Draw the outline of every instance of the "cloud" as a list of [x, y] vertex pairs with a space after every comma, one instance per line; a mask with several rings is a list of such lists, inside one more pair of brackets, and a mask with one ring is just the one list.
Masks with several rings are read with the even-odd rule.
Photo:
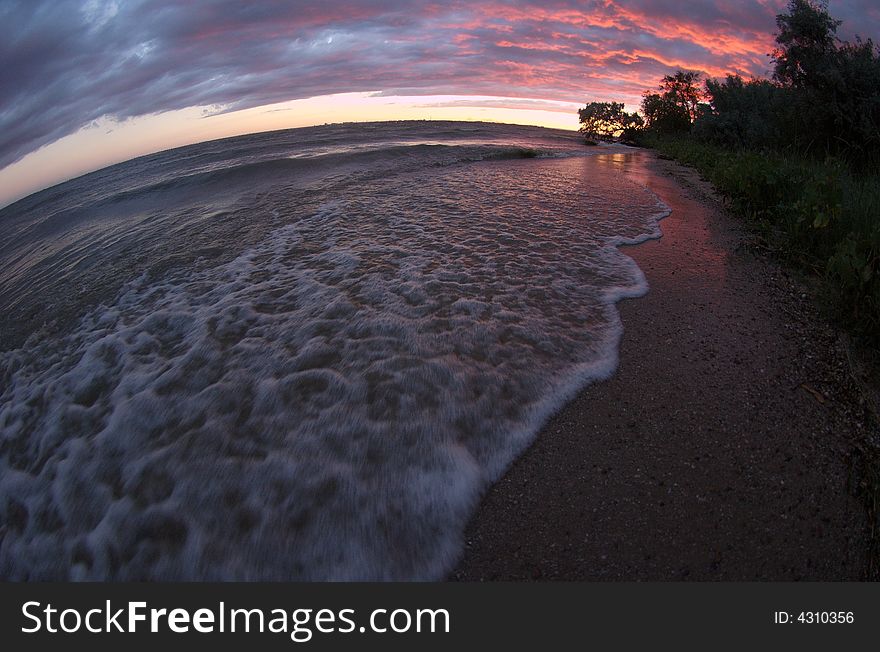
[[495, 108], [519, 110], [538, 110], [574, 114], [579, 106], [575, 103], [557, 102], [545, 100], [516, 98], [492, 97], [488, 98], [461, 98], [432, 102], [415, 105], [420, 108]]
[[[702, 1], [685, 3], [678, 0], [568, 0], [436, 2], [418, 0], [314, 1], [301, 2], [220, 0], [184, 3], [167, 0], [89, 0], [82, 3], [52, 0], [21, 0], [0, 2], [0, 168], [105, 116], [119, 120], [194, 106], [211, 106], [213, 111], [226, 111], [333, 93], [381, 90], [384, 95], [479, 95], [565, 102], [605, 99], [637, 103], [641, 92], [675, 67], [698, 69], [716, 77], [731, 72], [758, 76], [768, 71], [775, 14], [785, 5], [783, 0]], [[843, 7], [841, 16], [869, 34], [876, 33], [880, 17], [870, 1], [857, 0]]]

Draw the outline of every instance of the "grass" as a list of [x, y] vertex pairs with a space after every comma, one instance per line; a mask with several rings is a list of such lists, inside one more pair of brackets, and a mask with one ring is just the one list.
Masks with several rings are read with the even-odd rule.
[[649, 144], [663, 154], [695, 168], [729, 200], [732, 210], [746, 220], [758, 237], [788, 262], [822, 278], [835, 315], [849, 330], [875, 348], [880, 342], [880, 176], [854, 173], [839, 160], [817, 161], [796, 155], [777, 152], [732, 151], [684, 137], [672, 138], [654, 138]]

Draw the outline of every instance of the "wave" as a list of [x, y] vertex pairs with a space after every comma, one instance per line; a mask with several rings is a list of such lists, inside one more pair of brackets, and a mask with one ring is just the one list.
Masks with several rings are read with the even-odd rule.
[[[188, 207], [191, 230], [175, 232], [176, 212], [132, 231], [95, 226], [93, 251], [80, 239], [78, 255], [101, 258], [113, 238], [154, 262], [169, 254], [190, 256], [185, 263], [125, 280], [102, 306], [83, 306], [64, 332], [32, 334], [27, 342], [0, 354], [0, 516], [7, 529], [0, 543], [0, 577], [19, 580], [173, 579], [398, 580], [441, 578], [457, 558], [465, 525], [481, 493], [530, 442], [547, 417], [584, 384], [614, 372], [621, 327], [614, 302], [648, 290], [640, 269], [616, 246], [659, 236], [658, 222], [668, 211], [655, 196], [605, 165], [600, 157], [554, 158], [568, 154], [534, 147], [377, 143], [373, 149], [296, 159], [252, 161], [146, 191], [160, 196], [175, 188], [253, 186], [256, 179], [274, 178], [272, 191], [219, 218]], [[316, 163], [335, 172], [304, 190], [278, 179], [297, 176]], [[229, 255], [195, 264], [199, 238]], [[174, 236], [150, 245], [165, 230]], [[359, 163], [341, 170], [341, 160]]]
[[[317, 177], [325, 170], [346, 171], [354, 168], [377, 174], [388, 174], [388, 167], [411, 169], [413, 165], [439, 167], [461, 163], [524, 158], [553, 157], [566, 154], [547, 150], [521, 146], [425, 144], [370, 145], [362, 149], [335, 148], [342, 150], [318, 154], [306, 153], [254, 161], [248, 160], [190, 174], [178, 175], [147, 185], [136, 187], [106, 198], [106, 203], [122, 202], [151, 193], [196, 187], [204, 191], [216, 191], [217, 187], [248, 183], [263, 185], [299, 180], [303, 177]], [[366, 166], [378, 166], [371, 169]]]

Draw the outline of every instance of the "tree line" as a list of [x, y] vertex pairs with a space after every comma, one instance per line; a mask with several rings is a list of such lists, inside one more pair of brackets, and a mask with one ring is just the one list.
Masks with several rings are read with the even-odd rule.
[[877, 164], [880, 159], [880, 52], [870, 39], [846, 42], [836, 38], [840, 22], [830, 16], [826, 5], [808, 0], [790, 0], [786, 13], [778, 15], [772, 79], [744, 79], [737, 75], [703, 81], [699, 72], [680, 70], [662, 78], [658, 91], [645, 92], [641, 105], [641, 114], [625, 112], [623, 104], [592, 102], [579, 111], [582, 132], [589, 141], [618, 139], [633, 144], [642, 142], [651, 134], [671, 135], [690, 134], [700, 140], [730, 147], [788, 149], [813, 156], [839, 156], [854, 166], [865, 167]]
[[746, 218], [761, 242], [801, 268], [824, 277], [829, 302], [852, 327], [880, 346], [880, 51], [870, 39], [847, 42], [837, 37], [840, 22], [830, 15], [826, 3], [810, 0], [790, 0], [785, 11], [776, 17], [775, 49], [772, 54], [773, 73], [771, 79], [745, 79], [736, 75], [704, 81], [699, 72], [680, 70], [663, 77], [657, 89], [644, 93], [639, 114], [626, 112], [620, 103], [593, 103], [580, 110], [581, 130], [588, 142], [611, 140], [652, 147], [666, 155], [696, 168], [727, 198], [732, 209]]

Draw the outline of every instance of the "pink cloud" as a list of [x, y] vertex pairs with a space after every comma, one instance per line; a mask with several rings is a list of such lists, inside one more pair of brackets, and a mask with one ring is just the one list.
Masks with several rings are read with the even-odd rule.
[[[487, 95], [574, 102], [609, 100], [638, 104], [641, 93], [675, 68], [688, 68], [718, 77], [730, 73], [760, 76], [769, 70], [775, 14], [785, 6], [785, 0], [693, 0], [506, 0], [440, 2], [417, 0], [305, 0], [295, 3], [147, 0], [140, 3], [122, 3], [113, 17], [96, 25], [74, 2], [34, 1], [4, 5], [4, 21], [0, 21], [0, 56], [5, 64], [0, 72], [0, 167], [105, 115], [120, 119], [194, 106], [253, 107], [282, 101], [350, 91], [416, 94]], [[872, 0], [854, 0], [840, 7], [844, 35], [880, 33], [880, 19]]]

